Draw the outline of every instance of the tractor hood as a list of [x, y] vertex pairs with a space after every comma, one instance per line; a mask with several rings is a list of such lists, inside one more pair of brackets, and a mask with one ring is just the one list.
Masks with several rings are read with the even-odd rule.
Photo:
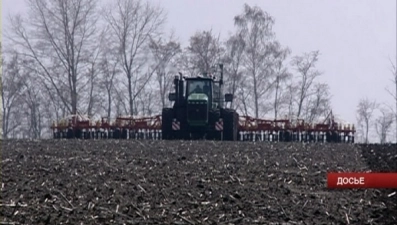
[[200, 93], [193, 93], [188, 96], [188, 101], [198, 101], [196, 100], [200, 101], [201, 100], [208, 101], [208, 96], [206, 94]]
[[208, 101], [209, 99], [207, 95], [203, 93], [193, 93], [188, 96], [187, 119], [190, 126], [202, 128], [207, 124], [208, 120]]

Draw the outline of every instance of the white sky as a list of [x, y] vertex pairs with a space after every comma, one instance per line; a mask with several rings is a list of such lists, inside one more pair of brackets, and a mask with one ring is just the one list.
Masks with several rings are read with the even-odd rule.
[[[335, 114], [350, 122], [356, 122], [355, 115], [356, 106], [360, 98], [367, 96], [380, 102], [385, 102], [392, 104], [392, 99], [385, 90], [386, 86], [391, 86], [390, 57], [395, 63], [396, 59], [396, 0], [272, 0], [249, 0], [245, 1], [215, 0], [151, 0], [160, 3], [168, 13], [167, 29], [173, 28], [183, 45], [186, 46], [188, 39], [197, 31], [212, 29], [217, 33], [221, 32], [221, 37], [226, 37], [229, 32], [233, 31], [233, 17], [242, 12], [244, 3], [258, 6], [275, 18], [274, 30], [282, 45], [290, 47], [293, 55], [316, 50], [321, 52], [318, 69], [324, 72], [321, 80], [329, 84], [333, 95], [332, 102]], [[9, 13], [23, 12], [27, 9], [23, 0], [2, 0], [2, 19], [3, 25], [7, 24], [6, 18]]]

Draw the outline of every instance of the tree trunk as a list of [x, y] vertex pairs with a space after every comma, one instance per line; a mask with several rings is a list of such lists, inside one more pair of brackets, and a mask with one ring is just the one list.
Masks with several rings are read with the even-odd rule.
[[71, 98], [72, 102], [71, 101], [72, 105], [72, 112], [70, 113], [74, 114], [77, 114], [77, 100], [78, 102], [77, 95], [77, 88], [76, 90], [77, 82], [77, 77], [73, 75], [72, 76], [72, 81], [71, 94], [72, 100]]
[[6, 108], [3, 108], [3, 113], [2, 118], [3, 122], [2, 126], [3, 124], [2, 130], [3, 128], [3, 138], [6, 139], [7, 139], [8, 133], [8, 122], [9, 122], [7, 118], [7, 113]]
[[[6, 121], [7, 123], [6, 118], [6, 108], [4, 106], [5, 102], [4, 101], [4, 97], [3, 84], [1, 84], [0, 85], [2, 85], [1, 88], [1, 96], [2, 94], [1, 98], [2, 102], [1, 101], [2, 105], [2, 134], [4, 139], [6, 139]], [[3, 83], [3, 80], [2, 81]]]
[[298, 120], [300, 116], [302, 111], [303, 103], [305, 99], [304, 91], [304, 87], [302, 87], [300, 95], [300, 97], [298, 107], [297, 118]]
[[[87, 111], [88, 116], [92, 116], [92, 112], [94, 103], [94, 98], [93, 96], [95, 84], [94, 83], [94, 72], [95, 74], [94, 68], [91, 68], [90, 75], [90, 85], [89, 98], [89, 102], [88, 106]], [[93, 65], [92, 67], [94, 67]]]
[[128, 90], [129, 94], [128, 92], [129, 100], [129, 112], [131, 116], [134, 115], [133, 100], [133, 95], [131, 75], [129, 75], [128, 78]]
[[275, 98], [274, 106], [275, 114], [275, 118], [273, 119], [277, 120], [278, 108], [278, 98], [279, 82], [279, 78], [277, 75], [276, 82]]
[[107, 112], [107, 116], [110, 120], [111, 112], [111, 108], [112, 98], [111, 93], [109, 88], [108, 90], [108, 107]]
[[257, 72], [253, 71], [253, 76], [254, 80], [253, 78], [254, 90], [253, 89], [254, 93], [254, 97], [255, 111], [255, 118], [258, 119], [259, 115], [259, 104], [257, 86], [256, 73]]
[[77, 114], [77, 94], [75, 90], [73, 90], [72, 95], [72, 114]]
[[365, 121], [366, 125], [365, 141], [366, 144], [368, 144], [368, 140], [369, 126], [369, 121]]
[[162, 76], [161, 74], [160, 80], [159, 78], [160, 82], [159, 86], [160, 85], [161, 100], [162, 108], [165, 108], [165, 104], [166, 88], [165, 74], [164, 72]]

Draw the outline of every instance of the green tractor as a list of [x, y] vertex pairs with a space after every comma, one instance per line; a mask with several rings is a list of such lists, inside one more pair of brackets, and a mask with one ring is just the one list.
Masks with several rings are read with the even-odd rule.
[[218, 80], [213, 76], [206, 73], [201, 76], [185, 78], [181, 73], [175, 77], [174, 82], [175, 93], [169, 93], [169, 100], [174, 102], [173, 108], [164, 108], [162, 111], [162, 139], [167, 140], [190, 140], [195, 139], [218, 140], [223, 140], [236, 141], [238, 137], [239, 115], [235, 110], [226, 108], [225, 103], [233, 101], [233, 94], [225, 94], [223, 97], [223, 65], [220, 63], [220, 79]]

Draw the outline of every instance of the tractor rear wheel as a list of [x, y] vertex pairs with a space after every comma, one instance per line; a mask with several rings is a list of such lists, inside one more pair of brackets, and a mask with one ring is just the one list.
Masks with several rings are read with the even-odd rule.
[[74, 133], [73, 129], [69, 128], [67, 131], [67, 133], [66, 138], [69, 139], [74, 139], [75, 137], [74, 138]]
[[234, 110], [230, 109], [223, 109], [222, 115], [223, 119], [223, 140], [232, 141], [237, 141], [238, 135], [238, 127], [239, 117], [238, 113]]
[[215, 123], [218, 122], [220, 117], [221, 117], [221, 114], [219, 110], [209, 111], [209, 125], [210, 127], [208, 132], [206, 136], [206, 139], [209, 140], [221, 140], [221, 131], [217, 131], [215, 128]]
[[113, 138], [116, 139], [120, 139], [121, 133], [120, 129], [118, 128], [116, 128], [113, 133]]
[[162, 111], [162, 139], [165, 140], [169, 140], [173, 139], [172, 126], [173, 113], [173, 109], [171, 108], [164, 108]]

